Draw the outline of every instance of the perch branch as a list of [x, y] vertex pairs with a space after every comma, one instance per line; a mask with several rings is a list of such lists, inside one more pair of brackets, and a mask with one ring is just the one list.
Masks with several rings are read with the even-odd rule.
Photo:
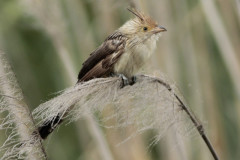
[[[219, 159], [210, 141], [207, 137], [205, 133], [204, 129], [202, 125], [193, 114], [189, 110], [183, 102], [175, 92], [174, 95], [175, 97], [179, 103], [181, 108], [185, 111], [191, 120], [198, 131], [198, 132], [202, 137], [203, 139], [210, 151], [215, 160], [219, 160]], [[172, 89], [169, 84], [165, 83], [166, 82], [159, 80], [161, 79], [156, 80], [161, 84], [165, 86], [171, 93]]]

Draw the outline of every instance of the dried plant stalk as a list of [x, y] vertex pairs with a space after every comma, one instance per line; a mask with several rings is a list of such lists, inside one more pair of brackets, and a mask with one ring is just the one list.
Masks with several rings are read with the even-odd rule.
[[[151, 144], [156, 144], [170, 128], [174, 126], [178, 131], [182, 135], [190, 134], [192, 131], [197, 130], [207, 145], [215, 159], [216, 160], [218, 159], [216, 154], [212, 146], [206, 136], [202, 125], [190, 111], [180, 97], [180, 95], [175, 87], [168, 84], [163, 80], [159, 78], [147, 76], [137, 76], [137, 82], [132, 86], [126, 86], [123, 88], [120, 87], [122, 82], [119, 78], [100, 78], [79, 84], [65, 90], [58, 96], [49, 101], [42, 104], [33, 112], [34, 118], [40, 120], [39, 124], [40, 126], [47, 121], [50, 121], [56, 117], [59, 116], [65, 119], [69, 117], [69, 121], [74, 121], [86, 115], [96, 113], [101, 113], [110, 108], [113, 112], [100, 118], [99, 120], [104, 127], [109, 128], [126, 128], [130, 126], [134, 127], [135, 131], [132, 135], [128, 136], [122, 143], [148, 130], [153, 129], [157, 131], [157, 134], [154, 138]], [[112, 121], [117, 121], [116, 124], [112, 124]]]
[[240, 68], [240, 63], [237, 56], [237, 52], [235, 51], [230, 38], [226, 30], [218, 12], [216, 6], [212, 0], [201, 0], [202, 7], [207, 21], [208, 22], [211, 29], [214, 37], [219, 47], [220, 51], [221, 54], [228, 70], [230, 74], [234, 85], [235, 85], [237, 96], [240, 97], [240, 82], [239, 84], [240, 74], [239, 70]]
[[4, 57], [4, 54], [0, 52], [0, 98], [1, 96], [0, 103], [0, 114], [7, 112], [7, 116], [1, 119], [0, 129], [7, 129], [7, 131], [10, 131], [10, 135], [0, 149], [0, 152], [3, 152], [3, 156], [0, 160], [16, 159], [20, 159], [39, 160], [46, 159], [46, 155], [43, 148], [40, 136], [35, 132], [34, 132], [36, 128], [31, 114], [26, 103], [24, 101], [23, 95], [21, 90], [17, 82], [16, 78], [14, 74], [11, 70], [11, 68]]

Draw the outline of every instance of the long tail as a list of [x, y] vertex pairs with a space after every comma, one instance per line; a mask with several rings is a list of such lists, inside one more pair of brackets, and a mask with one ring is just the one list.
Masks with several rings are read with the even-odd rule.
[[63, 122], [63, 119], [59, 119], [61, 118], [59, 115], [55, 117], [51, 120], [50, 121], [46, 121], [43, 125], [38, 128], [39, 133], [42, 139], [46, 139], [49, 134], [53, 132], [56, 127], [61, 123]]
[[[73, 106], [69, 107], [68, 111], [62, 116], [59, 115], [59, 114], [51, 120], [49, 121], [44, 122], [43, 125], [38, 128], [38, 131], [42, 139], [46, 139], [48, 135], [52, 133], [56, 128], [56, 127], [62, 123], [64, 118], [67, 114], [69, 110], [71, 110]], [[83, 80], [81, 79], [79, 79], [77, 83], [77, 84]]]

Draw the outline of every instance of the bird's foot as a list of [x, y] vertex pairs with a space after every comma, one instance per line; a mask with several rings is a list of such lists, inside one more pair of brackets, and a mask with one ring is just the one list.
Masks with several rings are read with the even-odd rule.
[[120, 87], [122, 88], [128, 85], [129, 85], [129, 82], [128, 78], [124, 75], [122, 74], [117, 75], [122, 79], [122, 83]]
[[116, 76], [121, 78], [122, 79], [122, 83], [120, 87], [122, 88], [128, 85], [129, 85], [129, 81], [127, 77], [126, 76], [122, 74], [118, 74], [112, 73], [111, 76], [114, 77]]
[[137, 79], [136, 76], [132, 76], [131, 79], [130, 83], [128, 84], [130, 85], [134, 85], [135, 84]]

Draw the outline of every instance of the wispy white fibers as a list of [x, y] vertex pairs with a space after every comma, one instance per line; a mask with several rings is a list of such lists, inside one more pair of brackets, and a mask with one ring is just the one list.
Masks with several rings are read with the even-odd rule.
[[0, 124], [0, 129], [6, 130], [6, 133], [9, 133], [8, 137], [4, 143], [0, 148], [0, 152], [3, 156], [0, 160], [19, 159], [37, 160], [46, 159], [41, 143], [41, 139], [40, 139], [38, 134], [34, 132], [36, 128], [35, 127], [32, 117], [27, 105], [24, 101], [22, 92], [17, 82], [14, 74], [11, 70], [11, 68], [4, 57], [4, 54], [0, 52], [0, 117], [1, 115]]
[[105, 127], [115, 129], [133, 127], [134, 131], [119, 143], [123, 143], [135, 136], [143, 133], [148, 130], [153, 130], [157, 132], [150, 145], [157, 143], [173, 126], [177, 134], [185, 136], [190, 135], [194, 132], [198, 131], [204, 141], [212, 154], [215, 160], [219, 159], [218, 158], [210, 142], [206, 136], [202, 125], [186, 105], [181, 96], [174, 85], [170, 86], [165, 79], [147, 76], [137, 76], [137, 81], [134, 85], [121, 88], [122, 82], [120, 78], [113, 77], [107, 78], [101, 78], [95, 79], [82, 83], [76, 85], [63, 91], [60, 95], [42, 104], [33, 111], [34, 118], [39, 121], [39, 125], [41, 126], [46, 122], [51, 121], [58, 116], [64, 119], [68, 119], [70, 121], [74, 121], [87, 115], [97, 114], [100, 122]]
[[[87, 114], [91, 114], [98, 113], [100, 120], [102, 126], [109, 128], [123, 128], [131, 126], [137, 131], [128, 136], [127, 140], [136, 135], [141, 134], [146, 131], [152, 129], [156, 130], [157, 134], [154, 139], [154, 143], [158, 142], [161, 138], [172, 126], [176, 126], [179, 132], [185, 132], [181, 135], [189, 133], [194, 129], [193, 124], [179, 104], [178, 100], [175, 97], [176, 91], [172, 90], [171, 91], [163, 84], [159, 83], [158, 78], [143, 76], [137, 76], [137, 83], [131, 86], [125, 86], [124, 88], [120, 88], [122, 81], [118, 78], [102, 78], [96, 79], [80, 84], [78, 84], [73, 87], [67, 89], [58, 96], [42, 104], [34, 110], [33, 114], [35, 119], [40, 121], [40, 125], [47, 121], [51, 120], [58, 115], [72, 121], [74, 121], [82, 117]], [[101, 115], [102, 111], [106, 114]], [[107, 110], [112, 112], [104, 112]], [[112, 122], [116, 120], [116, 124]], [[110, 113], [107, 116], [106, 113]]]

